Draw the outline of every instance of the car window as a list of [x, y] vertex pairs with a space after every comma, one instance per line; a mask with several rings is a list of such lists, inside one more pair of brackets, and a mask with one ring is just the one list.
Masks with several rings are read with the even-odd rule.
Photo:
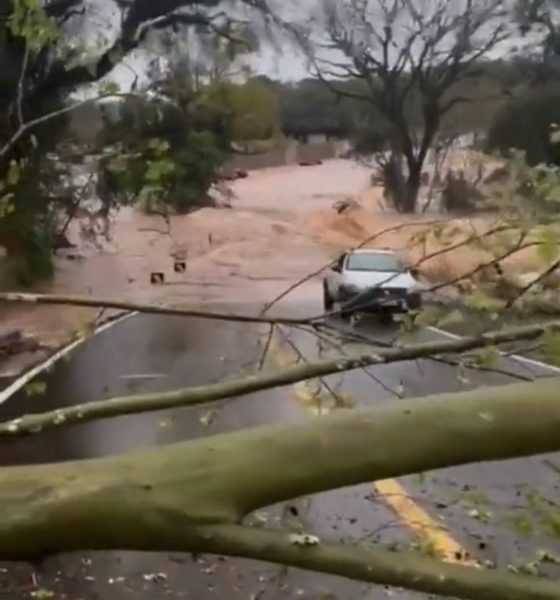
[[357, 253], [353, 254], [349, 254], [346, 264], [346, 270], [355, 271], [366, 271], [389, 272], [405, 271], [406, 269], [403, 263], [396, 255], [387, 253]]

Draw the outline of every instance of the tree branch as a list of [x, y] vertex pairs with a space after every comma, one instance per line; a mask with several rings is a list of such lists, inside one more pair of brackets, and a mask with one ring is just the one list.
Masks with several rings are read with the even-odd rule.
[[553, 262], [545, 271], [540, 274], [534, 279], [521, 288], [515, 296], [510, 299], [506, 304], [504, 308], [507, 309], [511, 308], [515, 303], [535, 286], [537, 285], [545, 279], [550, 275], [560, 268], [560, 260]]
[[501, 571], [493, 571], [446, 563], [409, 552], [393, 552], [368, 544], [349, 545], [322, 543], [309, 547], [300, 547], [290, 542], [289, 536], [284, 533], [244, 527], [223, 525], [206, 528], [201, 542], [202, 552], [256, 559], [377, 584], [401, 587], [431, 594], [481, 600], [494, 600], [504, 597], [508, 600], [547, 599], [557, 599], [560, 592], [560, 584], [546, 579], [511, 574]]
[[179, 316], [203, 319], [250, 323], [266, 323], [292, 325], [303, 324], [307, 323], [309, 319], [299, 318], [255, 316], [240, 314], [206, 311], [197, 309], [174, 307], [164, 305], [141, 303], [102, 298], [83, 296], [38, 294], [14, 292], [0, 293], [0, 302], [58, 305], [68, 305], [99, 308], [103, 307], [150, 314], [158, 314], [170, 316]]
[[185, 406], [193, 406], [296, 383], [302, 381], [375, 365], [388, 364], [449, 353], [453, 354], [519, 340], [533, 340], [548, 332], [560, 332], [560, 320], [543, 323], [509, 328], [502, 331], [486, 332], [476, 336], [444, 341], [423, 343], [330, 359], [292, 366], [276, 372], [254, 375], [239, 379], [202, 386], [184, 388], [172, 391], [116, 398], [72, 406], [34, 415], [28, 415], [0, 424], [0, 436], [18, 436], [77, 423], [118, 416]]
[[29, 131], [46, 122], [69, 113], [91, 103], [95, 103], [105, 99], [114, 98], [120, 98], [134, 96], [136, 94], [124, 93], [109, 93], [101, 94], [94, 98], [90, 98], [73, 103], [58, 110], [47, 113], [26, 122], [21, 122], [16, 130], [0, 149], [0, 158], [6, 156], [17, 142]]

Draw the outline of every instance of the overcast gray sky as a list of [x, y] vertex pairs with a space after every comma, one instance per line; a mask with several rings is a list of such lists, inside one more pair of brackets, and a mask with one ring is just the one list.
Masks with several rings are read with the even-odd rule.
[[[74, 39], [76, 44], [83, 44], [84, 39], [88, 40], [87, 52], [100, 52], [111, 44], [118, 32], [120, 26], [119, 9], [114, 0], [86, 0], [84, 4], [87, 12], [73, 23], [73, 31], [77, 34]], [[277, 48], [265, 42], [258, 53], [248, 59], [250, 66], [258, 73], [283, 80], [295, 81], [309, 75], [305, 59], [296, 50], [293, 44], [285, 38], [277, 38]], [[116, 79], [123, 88], [130, 86], [137, 76], [145, 80], [146, 52], [134, 52], [125, 61], [114, 70], [111, 79]], [[310, 22], [310, 15], [322, 0], [279, 0], [276, 5], [282, 12], [282, 17], [286, 20], [298, 19], [299, 22]], [[422, 11], [425, 15], [443, 0], [417, 0], [417, 7], [422, 7]], [[343, 10], [343, 0], [336, 0], [334, 6]], [[453, 2], [457, 2], [457, 7], [467, 0], [449, 0], [451, 6]], [[371, 14], [371, 22], [375, 24], [378, 20], [375, 14]], [[377, 3], [371, 3], [374, 8]]]

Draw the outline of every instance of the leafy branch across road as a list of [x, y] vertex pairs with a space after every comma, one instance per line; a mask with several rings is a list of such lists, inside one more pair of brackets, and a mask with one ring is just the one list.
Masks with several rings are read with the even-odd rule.
[[374, 352], [342, 356], [293, 366], [271, 373], [260, 373], [235, 380], [196, 387], [189, 387], [171, 391], [116, 398], [75, 405], [41, 414], [25, 416], [0, 424], [0, 436], [18, 436], [67, 425], [122, 415], [146, 412], [182, 406], [194, 406], [296, 383], [301, 381], [366, 367], [447, 354], [456, 354], [515, 341], [536, 339], [544, 335], [560, 331], [560, 321], [551, 321], [545, 323], [507, 328], [503, 330], [486, 332], [476, 336], [452, 340], [429, 342], [379, 350]]

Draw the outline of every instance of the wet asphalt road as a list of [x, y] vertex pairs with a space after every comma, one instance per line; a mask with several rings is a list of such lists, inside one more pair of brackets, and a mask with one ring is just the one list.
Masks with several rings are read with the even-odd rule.
[[[48, 375], [46, 394], [27, 396], [22, 392], [0, 407], [0, 419], [118, 395], [208, 383], [252, 372], [261, 358], [267, 332], [262, 327], [153, 316], [136, 316], [102, 333], [77, 350], [69, 361], [60, 364]], [[25, 565], [0, 564], [0, 598], [27, 598], [39, 588], [54, 592], [54, 598], [73, 600], [179, 598], [202, 600], [221, 598], [236, 600], [299, 598], [376, 599], [390, 596], [410, 600], [427, 596], [354, 583], [345, 580], [246, 561], [205, 557], [194, 560], [188, 556], [111, 552], [49, 558], [37, 571]], [[554, 468], [560, 458], [549, 456], [441, 470], [420, 476], [402, 478], [398, 481], [415, 504], [449, 531], [449, 536], [473, 557], [503, 566], [530, 561], [540, 549], [560, 554], [560, 512], [556, 511], [560, 476]], [[325, 392], [311, 400], [306, 387], [292, 386], [212, 406], [117, 418], [0, 443], [0, 465], [35, 463], [100, 456], [149, 445], [163, 444], [273, 422], [307, 419], [315, 409], [327, 410], [333, 399]], [[276, 525], [281, 520], [286, 528], [313, 532], [326, 539], [366, 538], [403, 547], [415, 545], [425, 552], [434, 552], [423, 535], [417, 535], [399, 512], [369, 484], [303, 499], [259, 512], [258, 519]], [[463, 389], [454, 367], [424, 360], [372, 368], [327, 378], [328, 386], [359, 406], [397, 400], [393, 390], [410, 397]], [[264, 368], [276, 368], [301, 356], [311, 360], [332, 351], [328, 343], [294, 331], [289, 340], [277, 338]], [[391, 341], [397, 333], [396, 326], [383, 326], [368, 318], [353, 328], [345, 323], [333, 323], [342, 334], [356, 332], [372, 340]], [[493, 385], [509, 381], [502, 375], [472, 372], [469, 385]], [[305, 300], [289, 306], [293, 314], [313, 314], [317, 307]], [[346, 352], [365, 350], [365, 343], [336, 340]], [[525, 374], [528, 368], [509, 359], [502, 366]], [[433, 331], [416, 335], [416, 341], [440, 337]], [[543, 368], [536, 376], [551, 375]], [[542, 572], [556, 574], [549, 565]]]

